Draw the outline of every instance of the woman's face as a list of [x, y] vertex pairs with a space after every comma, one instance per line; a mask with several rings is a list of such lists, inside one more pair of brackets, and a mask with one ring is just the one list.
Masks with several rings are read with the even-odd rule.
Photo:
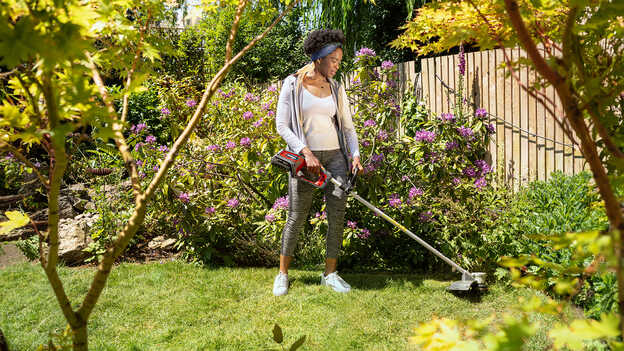
[[327, 56], [317, 61], [318, 62], [317, 67], [318, 71], [324, 76], [328, 78], [333, 78], [340, 66], [343, 56], [343, 52], [341, 48], [337, 48], [337, 49]]

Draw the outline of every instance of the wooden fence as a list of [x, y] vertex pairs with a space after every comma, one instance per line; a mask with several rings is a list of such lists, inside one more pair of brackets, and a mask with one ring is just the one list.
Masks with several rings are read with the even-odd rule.
[[[477, 107], [487, 109], [489, 122], [496, 126], [496, 133], [492, 139], [489, 150], [492, 165], [498, 174], [498, 179], [517, 189], [521, 185], [534, 180], [546, 180], [553, 171], [561, 171], [567, 174], [577, 174], [588, 167], [579, 149], [539, 102], [524, 91], [521, 86], [504, 65], [504, 55], [502, 49], [465, 53], [466, 70], [464, 78], [465, 96]], [[458, 87], [460, 78], [458, 67], [459, 55], [449, 55], [429, 58], [421, 60], [422, 69], [421, 79], [422, 95], [433, 113], [452, 112], [455, 91]], [[535, 80], [535, 75], [524, 68], [515, 71], [523, 85], [529, 86]], [[555, 102], [555, 110], [561, 110], [561, 104], [552, 88], [547, 88], [543, 91]], [[506, 49], [512, 60], [527, 56], [521, 49]]]

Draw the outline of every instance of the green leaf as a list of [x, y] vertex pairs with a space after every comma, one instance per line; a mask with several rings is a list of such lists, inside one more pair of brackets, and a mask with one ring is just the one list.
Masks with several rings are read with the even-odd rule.
[[15, 229], [22, 227], [26, 225], [30, 222], [29, 216], [19, 211], [8, 211], [4, 213], [8, 220], [0, 223], [0, 234], [5, 234]]
[[305, 343], [306, 336], [304, 335], [294, 343], [293, 344], [290, 348], [290, 351], [294, 351], [296, 350], [303, 345], [304, 341]]
[[274, 341], [280, 344], [283, 342], [283, 336], [282, 329], [278, 326], [280, 325], [275, 324], [273, 330], [273, 337]]

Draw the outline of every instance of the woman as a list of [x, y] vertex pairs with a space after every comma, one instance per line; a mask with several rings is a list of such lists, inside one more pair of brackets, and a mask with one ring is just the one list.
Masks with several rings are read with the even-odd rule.
[[[318, 30], [310, 33], [304, 43], [304, 52], [310, 56], [312, 62], [284, 80], [279, 99], [276, 116], [277, 131], [287, 144], [289, 150], [304, 156], [309, 174], [318, 174], [322, 165], [326, 169], [337, 179], [344, 183], [349, 172], [362, 172], [357, 138], [352, 120], [346, 93], [341, 84], [332, 79], [340, 65], [343, 53], [342, 48], [345, 38], [341, 30]], [[295, 178], [289, 177], [289, 209], [288, 218], [282, 234], [282, 242], [280, 258], [280, 270], [274, 281], [273, 292], [277, 297], [288, 293], [288, 270], [297, 242], [298, 236], [308, 216], [313, 198], [314, 187]], [[350, 287], [336, 272], [337, 259], [343, 236], [346, 194], [332, 184], [328, 184], [324, 190], [327, 212], [328, 224], [325, 271], [321, 276], [321, 284], [329, 287], [338, 292], [350, 292]]]

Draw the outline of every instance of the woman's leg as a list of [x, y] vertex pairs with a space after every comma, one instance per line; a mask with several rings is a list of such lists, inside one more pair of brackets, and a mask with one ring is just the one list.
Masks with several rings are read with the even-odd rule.
[[[347, 196], [343, 191], [331, 184], [325, 188], [325, 194], [328, 222], [328, 228], [326, 246], [326, 260], [325, 275], [332, 273], [336, 271], [337, 261], [338, 255], [342, 244], [344, 228], [345, 207]], [[340, 149], [327, 154], [328, 158], [325, 167], [332, 175], [336, 179], [343, 183], [347, 180], [347, 166], [343, 155]]]
[[286, 223], [282, 233], [282, 240], [280, 260], [280, 270], [283, 274], [287, 274], [290, 263], [292, 260], [292, 256], [296, 247], [299, 234], [308, 216], [313, 197], [314, 187], [289, 176], [289, 211]]

